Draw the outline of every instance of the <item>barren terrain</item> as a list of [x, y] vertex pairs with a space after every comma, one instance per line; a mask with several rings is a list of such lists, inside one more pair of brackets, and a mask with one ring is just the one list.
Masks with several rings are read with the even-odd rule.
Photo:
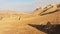
[[44, 25], [48, 23], [46, 22], [51, 22], [51, 24], [60, 24], [60, 4], [51, 4], [53, 5], [49, 5], [39, 8], [38, 8], [31, 13], [25, 13], [21, 12], [7, 11], [3, 10], [3, 12], [1, 9], [0, 14], [0, 34], [47, 34], [43, 32], [38, 30], [35, 28], [28, 25], [29, 24], [43, 24]]

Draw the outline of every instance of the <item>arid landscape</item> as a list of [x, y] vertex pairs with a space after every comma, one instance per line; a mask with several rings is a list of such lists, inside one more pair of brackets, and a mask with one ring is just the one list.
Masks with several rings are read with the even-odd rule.
[[1, 10], [0, 13], [0, 34], [48, 34], [46, 33], [45, 33], [27, 24], [31, 24], [42, 25], [40, 24], [45, 25], [49, 22], [52, 24], [60, 24], [60, 4], [50, 4], [52, 5], [48, 5], [41, 7], [38, 8], [31, 13], [27, 13], [14, 11], [6, 10]]

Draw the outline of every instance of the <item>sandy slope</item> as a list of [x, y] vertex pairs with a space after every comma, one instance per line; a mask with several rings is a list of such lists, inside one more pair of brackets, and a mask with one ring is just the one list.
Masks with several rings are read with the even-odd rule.
[[[40, 9], [33, 11], [35, 12], [30, 13], [26, 13], [16, 12], [9, 12], [11, 11], [7, 12], [0, 12], [0, 34], [47, 34], [43, 32], [38, 30], [37, 29], [30, 26], [27, 24], [46, 24], [48, 21], [52, 23], [53, 24], [60, 24], [60, 12], [60, 8], [57, 6], [60, 4], [54, 4], [52, 5], [45, 6], [41, 8], [38, 8]], [[57, 11], [55, 10], [59, 10], [59, 11], [55, 12], [54, 11]], [[50, 12], [54, 12], [49, 14], [48, 13]], [[46, 15], [42, 15], [43, 14], [44, 14]], [[53, 7], [52, 8], [52, 6], [53, 6]], [[46, 14], [46, 13], [47, 13], [47, 14]]]

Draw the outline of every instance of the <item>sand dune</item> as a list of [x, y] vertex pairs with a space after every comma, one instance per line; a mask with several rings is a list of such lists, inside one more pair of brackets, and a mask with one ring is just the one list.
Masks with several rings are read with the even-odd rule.
[[[48, 23], [46, 22], [51, 22], [53, 24], [60, 24], [60, 4], [53, 4], [51, 5], [45, 6], [37, 9], [32, 12], [33, 13], [28, 13], [18, 12], [10, 11], [12, 12], [8, 11], [7, 11], [3, 10], [3, 11], [1, 9], [0, 16], [0, 34], [47, 34], [43, 32], [38, 30], [37, 29], [30, 26], [27, 24], [43, 24], [43, 25]], [[6, 12], [2, 12], [4, 11]]]

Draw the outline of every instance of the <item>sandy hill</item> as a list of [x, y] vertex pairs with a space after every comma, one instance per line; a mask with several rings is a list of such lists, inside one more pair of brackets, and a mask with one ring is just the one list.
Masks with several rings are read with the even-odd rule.
[[[27, 24], [43, 24], [43, 25], [48, 23], [46, 22], [51, 22], [53, 24], [60, 24], [60, 4], [52, 4], [50, 5], [49, 5], [39, 8], [35, 10], [31, 13], [27, 13], [19, 12], [9, 12], [11, 11], [6, 12], [8, 11], [4, 12], [0, 11], [0, 34], [47, 34], [43, 32], [38, 30], [37, 29], [30, 26]], [[4, 9], [3, 11], [5, 11]]]
[[[59, 23], [60, 18], [59, 20], [60, 17], [59, 14], [60, 16], [60, 4], [50, 4], [52, 5], [45, 6], [37, 9], [31, 13], [33, 15], [29, 18], [22, 19], [25, 20], [21, 22], [25, 22], [24, 21], [28, 23], [30, 22], [31, 23], [35, 23], [33, 24], [37, 23], [35, 24], [43, 23], [43, 24], [49, 21], [50, 22], [53, 24]], [[32, 16], [33, 16], [33, 17], [32, 18]]]

